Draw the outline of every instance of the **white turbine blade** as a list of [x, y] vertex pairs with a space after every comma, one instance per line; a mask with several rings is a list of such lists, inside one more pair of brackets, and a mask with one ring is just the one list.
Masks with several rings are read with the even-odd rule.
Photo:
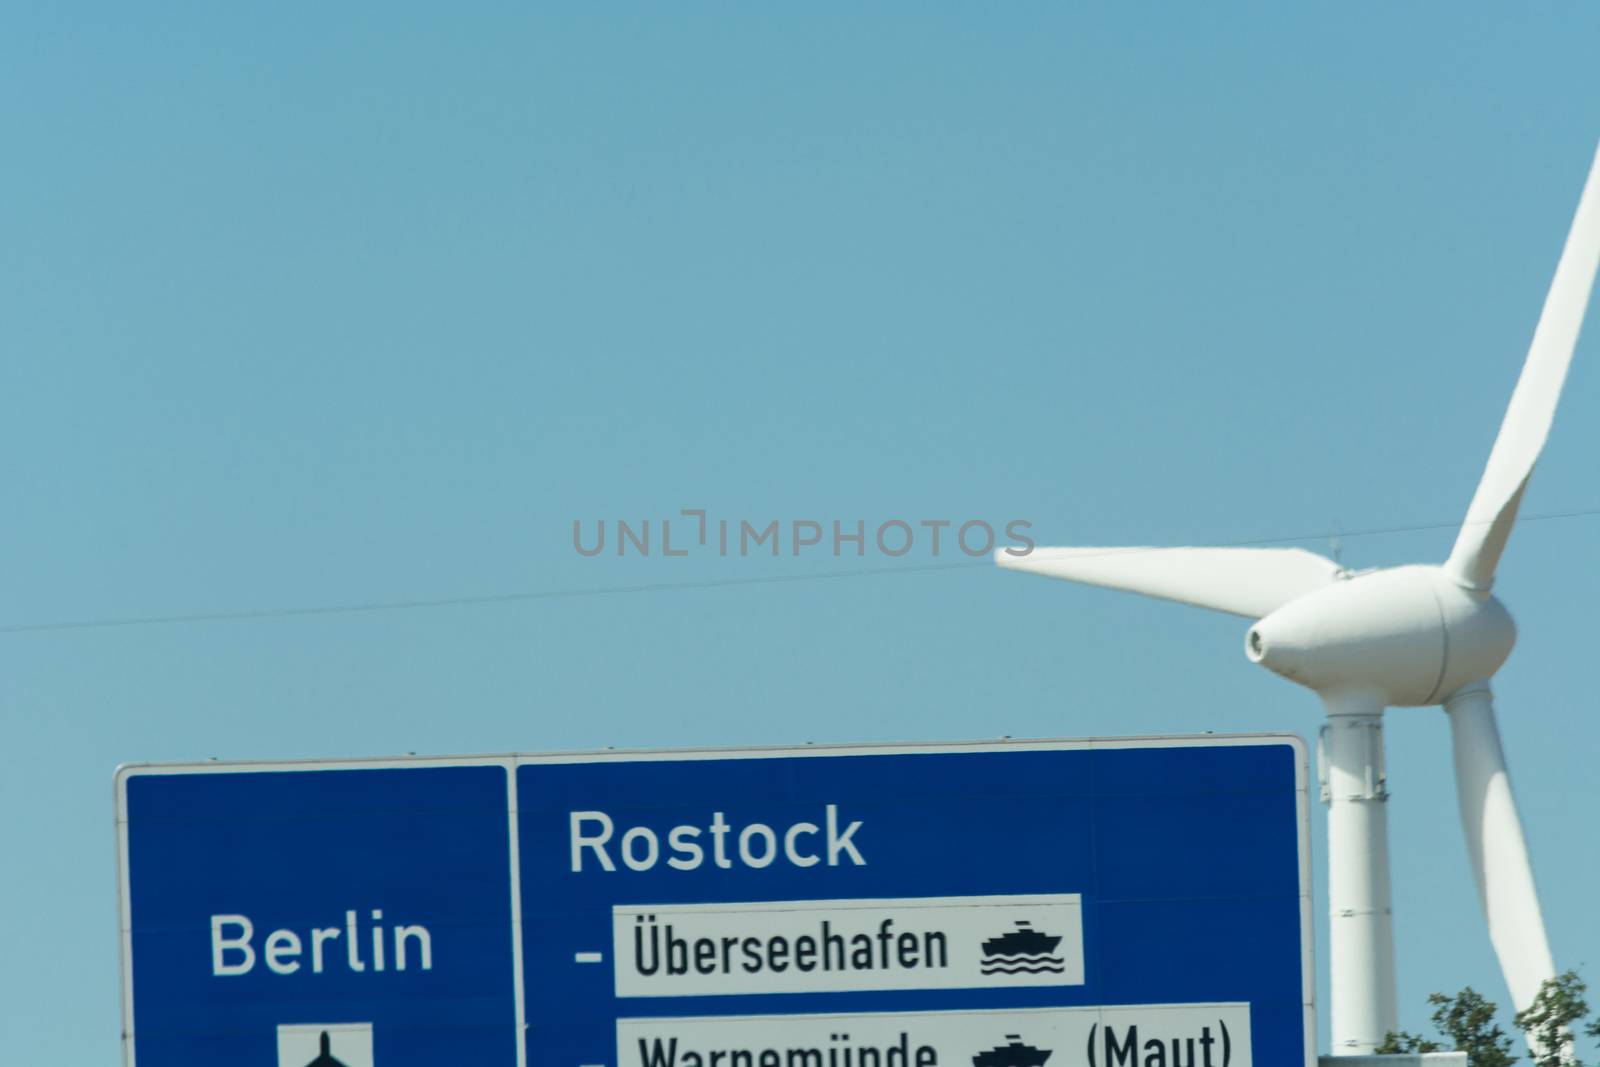
[[1488, 685], [1480, 683], [1452, 696], [1446, 704], [1451, 724], [1458, 797], [1469, 858], [1493, 944], [1515, 1009], [1520, 1012], [1532, 1005], [1544, 980], [1554, 977], [1555, 972], [1522, 827], [1511, 789]]
[[1600, 156], [1597, 152], [1519, 379], [1489, 458], [1445, 569], [1473, 588], [1488, 589], [1515, 520], [1524, 489], [1547, 438], [1583, 320], [1600, 256]]
[[1003, 548], [995, 553], [1000, 567], [1093, 585], [1118, 589], [1252, 618], [1261, 618], [1299, 596], [1331, 584], [1341, 572], [1336, 562], [1300, 549], [1219, 548], [1086, 547], [1080, 548], [1038, 548], [1020, 557]]

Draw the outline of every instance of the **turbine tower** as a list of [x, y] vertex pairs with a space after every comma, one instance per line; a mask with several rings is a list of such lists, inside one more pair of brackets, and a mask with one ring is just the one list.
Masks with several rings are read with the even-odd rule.
[[1369, 1054], [1397, 1024], [1381, 719], [1385, 707], [1442, 705], [1450, 720], [1459, 805], [1469, 857], [1495, 952], [1516, 1010], [1527, 1009], [1554, 968], [1522, 828], [1508, 778], [1488, 681], [1512, 650], [1516, 632], [1509, 613], [1490, 591], [1529, 478], [1547, 438], [1586, 309], [1600, 254], [1600, 157], [1597, 152], [1517, 385], [1450, 556], [1442, 566], [1416, 565], [1353, 572], [1322, 556], [1299, 549], [1215, 548], [1041, 548], [1020, 557], [998, 550], [995, 561], [1004, 568], [1148, 595], [1256, 619], [1245, 637], [1247, 658], [1321, 695], [1328, 718], [1322, 745], [1328, 807], [1332, 1044], [1335, 1055]]

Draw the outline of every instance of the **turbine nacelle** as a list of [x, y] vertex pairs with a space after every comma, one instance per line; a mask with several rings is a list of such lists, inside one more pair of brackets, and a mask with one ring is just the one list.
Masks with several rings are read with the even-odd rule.
[[1467, 684], [1489, 677], [1501, 666], [1514, 646], [1516, 631], [1509, 613], [1495, 596], [1465, 588], [1439, 566], [1404, 566], [1354, 575], [1290, 601], [1255, 624], [1246, 635], [1246, 657], [1284, 677], [1321, 693], [1361, 692], [1375, 697], [1382, 706], [1421, 706], [1438, 704]]

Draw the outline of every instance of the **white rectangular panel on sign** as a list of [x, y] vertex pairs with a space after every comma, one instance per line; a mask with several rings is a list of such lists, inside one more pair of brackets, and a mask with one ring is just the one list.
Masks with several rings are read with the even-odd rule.
[[278, 1025], [277, 1032], [278, 1067], [321, 1067], [328, 1064], [338, 1064], [342, 1067], [374, 1067], [372, 1025], [365, 1023], [314, 1023]]
[[1249, 1005], [1229, 1003], [972, 1011], [797, 1015], [780, 1016], [619, 1019], [617, 1023], [618, 1067], [712, 1067], [732, 1063], [754, 1067], [937, 1067], [970, 1063], [981, 1067], [1103, 1067], [1156, 1064], [1202, 1067], [1252, 1067]]
[[686, 905], [629, 904], [612, 907], [616, 994], [620, 997], [734, 995], [879, 990], [1072, 986], [1084, 982], [1081, 899], [1078, 894], [1023, 895], [763, 902]]

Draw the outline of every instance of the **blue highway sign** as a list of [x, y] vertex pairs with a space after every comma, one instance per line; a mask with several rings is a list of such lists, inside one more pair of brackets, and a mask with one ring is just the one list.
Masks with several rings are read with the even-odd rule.
[[1304, 744], [1288, 736], [1190, 738], [519, 756], [337, 763], [146, 766], [118, 772], [126, 1063], [143, 1067], [208, 1064], [381, 1067], [462, 1063], [496, 1067], [1219, 1067], [1315, 1063], [1311, 976], [1307, 774]]

